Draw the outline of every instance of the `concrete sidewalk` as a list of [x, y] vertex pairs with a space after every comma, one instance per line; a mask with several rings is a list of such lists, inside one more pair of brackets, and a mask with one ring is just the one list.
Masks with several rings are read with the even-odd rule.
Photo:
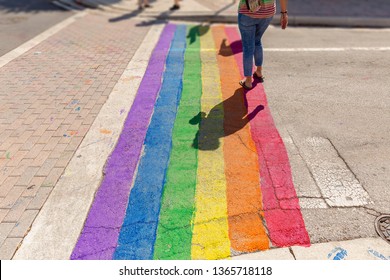
[[[362, 0], [351, 0], [341, 1], [333, 0], [329, 1], [323, 0], [315, 1], [305, 0], [289, 1], [289, 24], [293, 26], [322, 26], [345, 27], [390, 27], [390, 2], [385, 0], [375, 1], [375, 4], [370, 4], [370, 1]], [[165, 20], [179, 20], [203, 22], [212, 22], [237, 23], [237, 1], [233, 0], [218, 0], [214, 1], [200, 0], [186, 0], [181, 3], [181, 9], [173, 12], [168, 10], [173, 1], [167, 0], [151, 1], [153, 7], [142, 12], [136, 11], [137, 7], [136, 0], [76, 0], [80, 3], [103, 10], [117, 13], [133, 11], [138, 17]], [[278, 24], [280, 14], [276, 13], [273, 24]]]

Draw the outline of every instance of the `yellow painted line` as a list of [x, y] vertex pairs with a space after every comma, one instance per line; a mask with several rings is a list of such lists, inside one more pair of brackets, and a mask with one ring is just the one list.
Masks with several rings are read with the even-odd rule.
[[[202, 121], [198, 137], [199, 141], [197, 182], [195, 203], [196, 211], [194, 221], [191, 254], [192, 259], [220, 259], [230, 257], [230, 243], [228, 229], [226, 188], [226, 182], [224, 168], [223, 139], [223, 124], [224, 118], [223, 113], [222, 96], [218, 64], [216, 57], [216, 51], [212, 35], [209, 30], [201, 37], [202, 85], [201, 111], [207, 114], [209, 118], [205, 117]], [[213, 48], [214, 52], [206, 51]]]
[[[227, 187], [227, 202], [229, 221], [229, 233], [232, 249], [237, 252], [252, 252], [260, 250], [269, 249], [269, 242], [267, 234], [262, 221], [262, 195], [260, 187], [260, 178], [259, 161], [256, 146], [251, 135], [250, 121], [258, 112], [253, 107], [247, 108], [245, 104], [246, 97], [244, 92], [237, 82], [241, 78], [238, 66], [232, 51], [230, 47], [221, 49], [217, 59], [221, 73], [221, 86], [222, 96], [224, 100], [224, 125], [225, 131], [224, 146], [225, 168]], [[216, 48], [224, 44], [224, 40], [226, 40], [226, 35], [224, 26], [212, 26], [212, 32]]]

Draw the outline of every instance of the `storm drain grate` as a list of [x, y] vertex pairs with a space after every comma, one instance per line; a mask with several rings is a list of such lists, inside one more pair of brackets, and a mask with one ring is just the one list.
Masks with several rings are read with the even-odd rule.
[[375, 227], [377, 232], [380, 236], [380, 237], [386, 241], [390, 244], [390, 215], [382, 215], [378, 217], [375, 222]]

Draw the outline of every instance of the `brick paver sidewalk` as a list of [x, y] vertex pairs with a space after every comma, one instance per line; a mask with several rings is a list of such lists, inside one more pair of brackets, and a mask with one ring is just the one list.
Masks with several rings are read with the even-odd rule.
[[0, 248], [0, 259], [10, 259], [28, 231], [32, 223], [79, 145], [141, 42], [149, 27], [145, 26], [137, 27], [133, 20], [116, 20], [111, 23], [108, 15], [88, 14], [82, 18], [41, 43], [26, 53], [0, 68]]

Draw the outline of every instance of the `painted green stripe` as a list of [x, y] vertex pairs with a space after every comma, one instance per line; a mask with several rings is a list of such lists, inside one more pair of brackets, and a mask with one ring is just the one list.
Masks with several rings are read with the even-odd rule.
[[192, 147], [198, 128], [198, 124], [191, 125], [189, 121], [200, 113], [200, 97], [202, 92], [200, 50], [199, 29], [198, 25], [188, 28], [187, 47], [185, 54], [185, 65], [183, 79], [183, 91], [174, 126], [170, 161], [163, 193], [161, 209], [156, 241], [154, 251], [154, 259], [191, 259], [192, 221], [195, 209], [195, 194], [197, 170], [197, 149]]

